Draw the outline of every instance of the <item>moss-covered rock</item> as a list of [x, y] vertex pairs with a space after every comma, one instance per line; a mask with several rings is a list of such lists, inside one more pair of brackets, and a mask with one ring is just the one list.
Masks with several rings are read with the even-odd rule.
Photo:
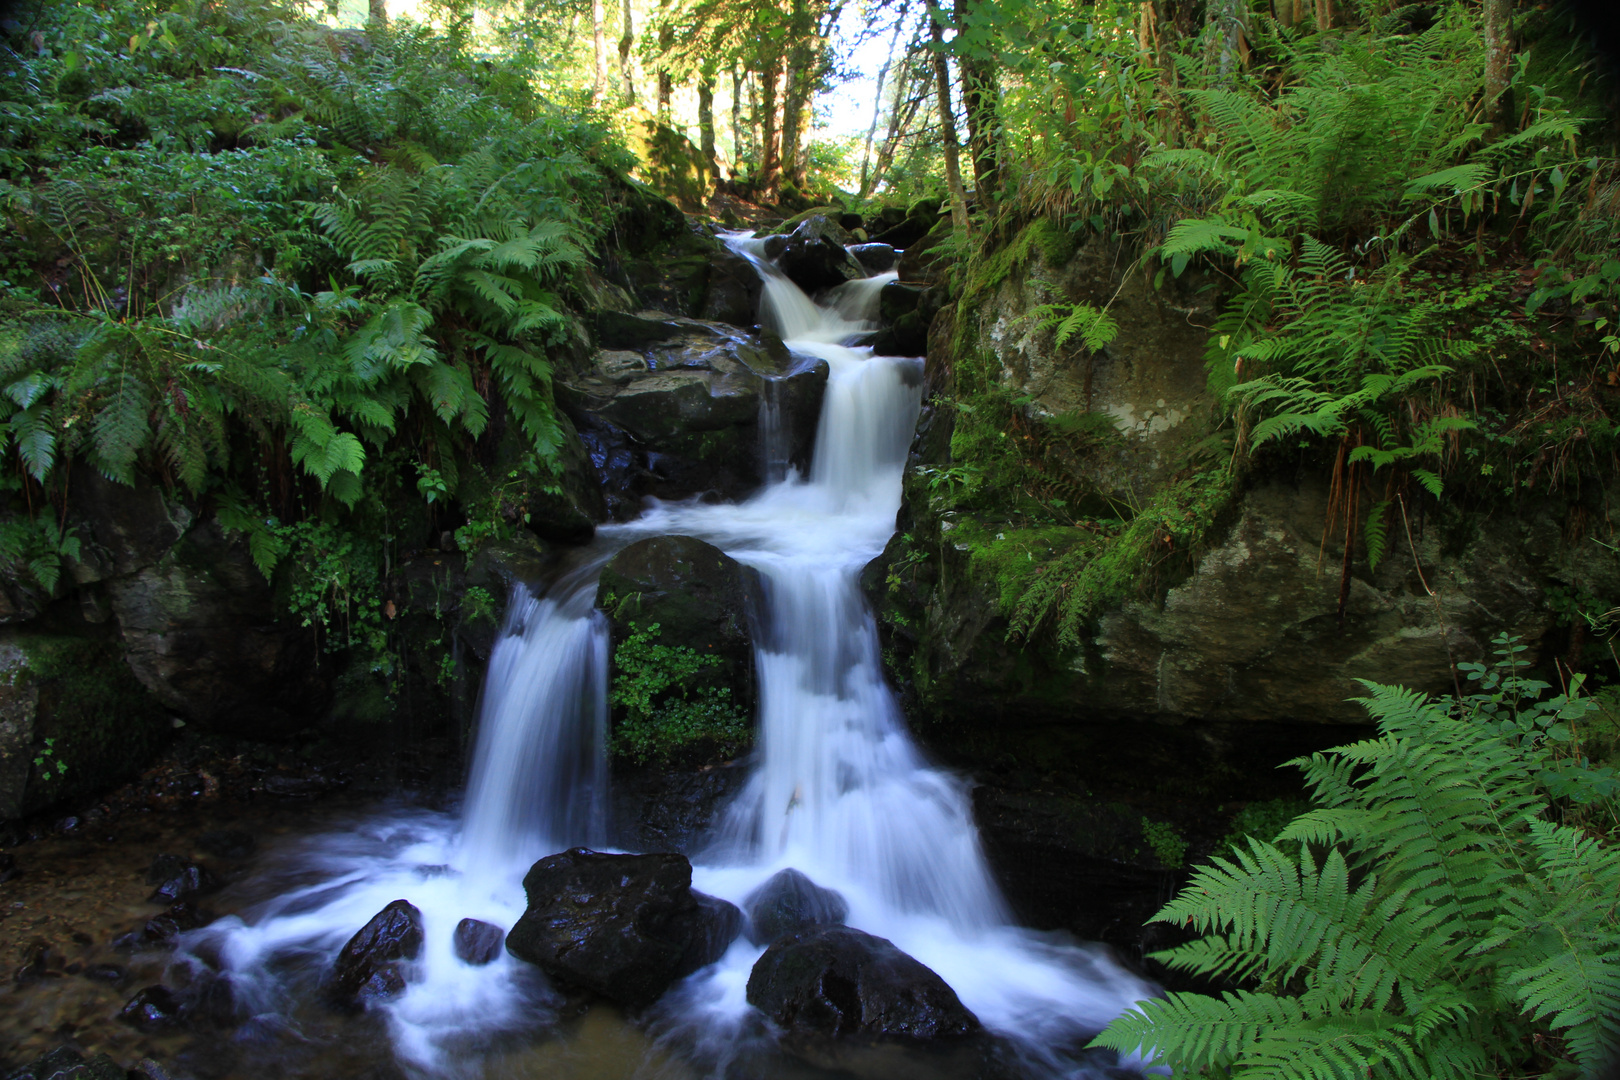
[[134, 677], [113, 642], [56, 635], [32, 634], [8, 630], [0, 633], [0, 819], [22, 817], [69, 801], [92, 798], [137, 773], [161, 746], [173, 727], [169, 715]]
[[596, 603], [609, 616], [614, 647], [613, 744], [621, 755], [632, 759], [697, 764], [707, 757], [730, 758], [747, 742], [756, 700], [754, 669], [753, 620], [760, 601], [759, 575], [708, 543], [687, 536], [662, 536], [639, 541], [620, 552], [603, 568]]

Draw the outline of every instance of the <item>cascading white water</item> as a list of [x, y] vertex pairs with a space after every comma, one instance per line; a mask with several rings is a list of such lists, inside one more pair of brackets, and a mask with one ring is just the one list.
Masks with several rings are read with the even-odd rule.
[[[498, 1030], [532, 1018], [539, 1002], [527, 969], [504, 955], [486, 968], [467, 967], [450, 953], [454, 922], [469, 915], [510, 927], [522, 911], [521, 876], [536, 857], [578, 843], [598, 843], [604, 831], [607, 640], [601, 615], [592, 611], [595, 577], [612, 551], [645, 536], [679, 534], [704, 538], [760, 572], [766, 593], [756, 657], [760, 697], [757, 766], [693, 874], [697, 888], [737, 902], [781, 868], [794, 867], [847, 898], [851, 925], [888, 938], [942, 975], [986, 1025], [1037, 1052], [1098, 1029], [1149, 990], [1099, 955], [1013, 927], [983, 858], [963, 780], [928, 765], [910, 740], [893, 694], [883, 680], [874, 621], [859, 592], [858, 576], [894, 530], [904, 461], [919, 407], [921, 361], [877, 356], [848, 342], [873, 329], [878, 293], [893, 273], [845, 284], [818, 306], [764, 260], [761, 241], [733, 236], [729, 244], [755, 261], [765, 281], [761, 315], [795, 351], [828, 361], [830, 373], [809, 477], [770, 470], [766, 487], [743, 504], [655, 504], [632, 523], [601, 528], [593, 559], [540, 600], [518, 593], [489, 666], [463, 822], [422, 814], [374, 825], [365, 839], [310, 849], [328, 872], [320, 884], [289, 892], [247, 922], [229, 918], [204, 931], [249, 994], [271, 1007], [278, 987], [260, 973], [265, 960], [290, 946], [329, 954], [385, 903], [406, 896], [422, 910], [427, 944], [417, 981], [386, 1010], [402, 1058], [431, 1073], [451, 1068], [455, 1046], [471, 1032]], [[749, 1013], [743, 986], [760, 950], [739, 939], [724, 958], [671, 994], [664, 1010], [689, 1044], [727, 1040]]]

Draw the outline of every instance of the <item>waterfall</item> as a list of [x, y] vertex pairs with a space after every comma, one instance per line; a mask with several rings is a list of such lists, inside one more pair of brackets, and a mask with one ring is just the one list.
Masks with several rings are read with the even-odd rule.
[[[518, 591], [487, 671], [473, 765], [461, 820], [419, 813], [374, 820], [350, 836], [311, 848], [310, 860], [327, 868], [319, 883], [290, 890], [247, 922], [232, 917], [206, 930], [250, 999], [271, 1002], [279, 990], [263, 971], [269, 958], [292, 946], [327, 957], [377, 909], [403, 895], [422, 909], [427, 943], [420, 979], [384, 1008], [401, 1058], [428, 1072], [446, 1071], [467, 1039], [531, 1023], [546, 1001], [527, 967], [504, 955], [486, 968], [469, 968], [449, 954], [450, 929], [462, 917], [478, 917], [510, 927], [523, 909], [521, 878], [534, 858], [572, 845], [599, 843], [605, 833], [607, 652], [606, 620], [593, 609], [596, 577], [611, 553], [643, 537], [678, 534], [703, 538], [760, 573], [766, 598], [755, 645], [759, 695], [757, 758], [750, 780], [693, 866], [696, 887], [738, 903], [776, 871], [790, 866], [845, 895], [851, 925], [889, 939], [939, 973], [986, 1025], [1037, 1054], [1097, 1030], [1147, 992], [1146, 986], [1096, 953], [1015, 928], [984, 859], [964, 780], [930, 765], [911, 740], [893, 692], [884, 681], [875, 623], [857, 584], [862, 568], [882, 551], [895, 526], [904, 463], [921, 396], [921, 360], [877, 356], [854, 342], [874, 330], [879, 291], [893, 273], [844, 284], [815, 303], [765, 259], [761, 240], [738, 236], [727, 242], [757, 266], [765, 283], [760, 314], [794, 353], [827, 361], [830, 372], [808, 477], [787, 469], [765, 394], [762, 419], [767, 452], [767, 484], [738, 504], [656, 503], [634, 522], [602, 527], [586, 562], [539, 599]], [[742, 989], [760, 950], [739, 938], [724, 958], [667, 996], [662, 1012], [695, 1045], [730, 1040], [749, 1014]], [[1049, 1071], [1078, 1075], [1062, 1058], [1051, 1058]]]

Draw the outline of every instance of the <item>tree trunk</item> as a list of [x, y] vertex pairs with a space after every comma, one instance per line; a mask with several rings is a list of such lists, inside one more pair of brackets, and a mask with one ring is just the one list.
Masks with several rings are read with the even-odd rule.
[[594, 63], [594, 80], [592, 94], [592, 104], [600, 104], [605, 95], [608, 76], [607, 71], [608, 66], [606, 41], [604, 0], [593, 0], [591, 13], [593, 33]]
[[1512, 51], [1510, 19], [1512, 0], [1483, 0], [1483, 32], [1486, 54], [1484, 74], [1484, 97], [1486, 114], [1494, 126], [1500, 129], [1505, 127], [1508, 102], [1506, 93], [1509, 82]]
[[[969, 147], [980, 206], [988, 210], [1000, 188], [1000, 164], [1002, 156], [1002, 135], [998, 111], [999, 90], [995, 71], [991, 62], [959, 55], [958, 66], [963, 88], [962, 92]], [[959, 34], [970, 16], [973, 0], [955, 0], [955, 12]]]
[[778, 76], [781, 60], [771, 59], [759, 73], [761, 85], [761, 125], [762, 129], [760, 163], [757, 185], [762, 196], [774, 198], [778, 186], [780, 167], [780, 159], [778, 149]]
[[810, 82], [812, 57], [811, 41], [813, 28], [808, 0], [791, 0], [787, 57], [781, 130], [781, 158], [784, 178], [796, 187], [803, 183], [803, 174], [800, 150], [804, 133], [802, 128]]
[[864, 142], [859, 193], [862, 199], [871, 193], [869, 165], [872, 145], [881, 111], [882, 96], [886, 80], [893, 63], [895, 49], [907, 15], [910, 2], [903, 4], [896, 21], [889, 48], [877, 77], [872, 118]]
[[936, 14], [931, 17], [931, 35], [934, 46], [933, 61], [947, 183], [951, 200], [952, 227], [963, 237], [969, 235], [970, 227], [960, 163], [955, 124], [951, 104], [949, 69], [944, 45], [943, 28]]
[[1318, 31], [1324, 32], [1332, 28], [1333, 19], [1332, 0], [1315, 0]]
[[712, 72], [712, 64], [706, 64], [700, 72], [698, 87], [698, 121], [700, 133], [700, 150], [714, 177], [718, 180], [719, 170], [717, 161], [714, 117], [714, 80]]
[[741, 121], [741, 107], [743, 92], [744, 77], [739, 67], [734, 63], [731, 70], [732, 88], [732, 100], [731, 123], [733, 142], [733, 150], [731, 166], [731, 175], [734, 180], [739, 173], [744, 156], [743, 129]]
[[623, 32], [618, 45], [623, 98], [626, 105], [635, 105], [636, 98], [631, 61], [631, 57], [635, 39], [632, 15], [631, 0], [622, 0], [622, 22]]
[[[658, 35], [660, 54], [657, 72], [657, 114], [661, 122], [667, 124], [671, 123], [671, 108], [673, 85], [673, 79], [668, 69], [666, 59], [674, 44], [674, 28], [668, 23], [668, 13], [665, 9], [661, 15], [661, 23]], [[666, 4], [660, 3], [661, 9], [667, 8]]]
[[388, 17], [386, 0], [369, 0], [368, 21], [372, 25], [384, 26], [388, 25]]

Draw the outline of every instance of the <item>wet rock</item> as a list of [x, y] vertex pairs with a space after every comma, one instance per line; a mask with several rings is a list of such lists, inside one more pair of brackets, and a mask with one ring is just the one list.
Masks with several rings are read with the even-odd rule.
[[885, 940], [845, 926], [823, 926], [789, 935], [769, 947], [750, 973], [746, 998], [793, 1037], [874, 1038], [933, 1040], [962, 1038], [980, 1030], [980, 1023], [939, 975]]
[[[62, 1046], [40, 1057], [33, 1062], [5, 1075], [5, 1080], [125, 1080], [129, 1075], [106, 1054], [100, 1054], [88, 1060], [70, 1047]], [[169, 1080], [164, 1077], [150, 1077], [150, 1080]]]
[[173, 904], [162, 914], [146, 922], [139, 933], [139, 944], [144, 947], [165, 946], [171, 944], [180, 933], [206, 925], [211, 919], [198, 911], [193, 903], [188, 900], [180, 900]]
[[142, 989], [128, 1001], [118, 1014], [118, 1019], [146, 1033], [153, 1033], [175, 1029], [182, 1026], [184, 1020], [180, 1001], [170, 989], [162, 985], [154, 985]]
[[[801, 288], [810, 293], [865, 276], [861, 266], [846, 248], [854, 240], [845, 229], [826, 216], [814, 215], [802, 222], [780, 245], [780, 252], [773, 255], [781, 272]], [[767, 245], [768, 254], [777, 245]]]
[[330, 988], [333, 999], [341, 1004], [356, 1005], [397, 994], [405, 988], [406, 980], [403, 963], [418, 958], [423, 941], [420, 911], [403, 898], [392, 902], [376, 915], [344, 945], [333, 967]]
[[703, 301], [697, 312], [698, 318], [726, 323], [740, 327], [750, 327], [756, 324], [763, 283], [756, 269], [748, 260], [726, 248], [711, 258], [707, 287]]
[[633, 350], [673, 338], [681, 332], [681, 325], [670, 320], [645, 317], [617, 311], [598, 311], [595, 317], [595, 329], [599, 345], [606, 350], [628, 349]]
[[768, 945], [785, 935], [817, 926], [842, 924], [848, 913], [847, 904], [838, 892], [818, 886], [798, 870], [789, 868], [775, 874], [747, 897], [742, 905], [749, 919], [748, 938], [754, 945]]
[[681, 975], [688, 974], [719, 960], [742, 932], [745, 919], [741, 910], [730, 902], [693, 890], [692, 895], [699, 907], [699, 916], [691, 942], [678, 970]]
[[[658, 642], [688, 647], [714, 662], [661, 693], [687, 698], [708, 688], [722, 688], [740, 716], [751, 716], [755, 703], [754, 654], [751, 614], [759, 606], [761, 585], [757, 574], [712, 545], [691, 537], [663, 536], [640, 541], [625, 548], [606, 565], [599, 580], [597, 604], [609, 613], [615, 647], [635, 632], [658, 625]], [[690, 763], [713, 756], [735, 756], [733, 750], [697, 741], [679, 748], [679, 758]], [[615, 711], [614, 724], [623, 722], [622, 708]], [[660, 753], [668, 757], [675, 747], [661, 747]]]
[[895, 268], [899, 256], [892, 246], [882, 243], [861, 243], [848, 248], [849, 252], [869, 275], [879, 274]]
[[14, 972], [14, 981], [20, 985], [36, 982], [48, 978], [59, 976], [64, 957], [57, 953], [49, 942], [42, 940], [35, 940], [25, 949], [23, 962]]
[[108, 963], [97, 963], [88, 966], [82, 970], [82, 976], [93, 981], [105, 983], [117, 987], [125, 986], [131, 977], [128, 969], [120, 965]]
[[529, 907], [507, 937], [507, 950], [518, 958], [535, 964], [558, 981], [588, 989], [634, 1009], [649, 1005], [689, 968], [695, 943], [716, 914], [699, 903], [690, 886], [691, 868], [685, 857], [673, 854], [620, 855], [577, 848], [536, 861], [523, 881]]
[[942, 280], [945, 270], [950, 263], [944, 243], [949, 238], [951, 230], [949, 218], [943, 218], [923, 236], [905, 248], [901, 254], [896, 267], [900, 280], [910, 282], [923, 282], [934, 283]]
[[620, 519], [637, 513], [645, 496], [673, 499], [708, 493], [730, 498], [743, 496], [763, 482], [761, 406], [773, 405], [784, 453], [803, 466], [808, 460], [829, 368], [823, 360], [796, 357], [773, 335], [756, 335], [719, 323], [674, 318], [679, 334], [636, 348], [606, 348], [595, 354], [589, 365], [556, 384], [558, 400], [576, 428], [583, 451], [589, 458], [580, 475], [597, 474], [609, 513]]
[[158, 855], [154, 861], [146, 876], [146, 882], [158, 886], [148, 899], [152, 902], [171, 904], [216, 890], [221, 886], [220, 879], [204, 866], [175, 855]]
[[750, 769], [741, 762], [698, 768], [679, 769], [667, 767], [615, 767], [611, 795], [612, 803], [610, 845], [631, 851], [673, 851], [690, 856], [708, 841], [721, 807], [746, 784]]
[[471, 965], [480, 966], [490, 963], [500, 954], [506, 933], [499, 926], [466, 917], [459, 922], [454, 932], [453, 946], [456, 957]]
[[159, 1063], [150, 1058], [144, 1058], [133, 1068], [129, 1071], [128, 1080], [173, 1080], [170, 1072]]
[[222, 829], [204, 833], [197, 839], [197, 846], [206, 853], [217, 858], [233, 861], [241, 861], [249, 858], [257, 852], [258, 844], [254, 836], [240, 829]]
[[874, 230], [873, 241], [891, 245], [898, 249], [906, 249], [927, 235], [940, 221], [941, 205], [939, 201], [930, 199], [914, 204], [907, 213], [895, 208], [885, 217], [881, 216]]

